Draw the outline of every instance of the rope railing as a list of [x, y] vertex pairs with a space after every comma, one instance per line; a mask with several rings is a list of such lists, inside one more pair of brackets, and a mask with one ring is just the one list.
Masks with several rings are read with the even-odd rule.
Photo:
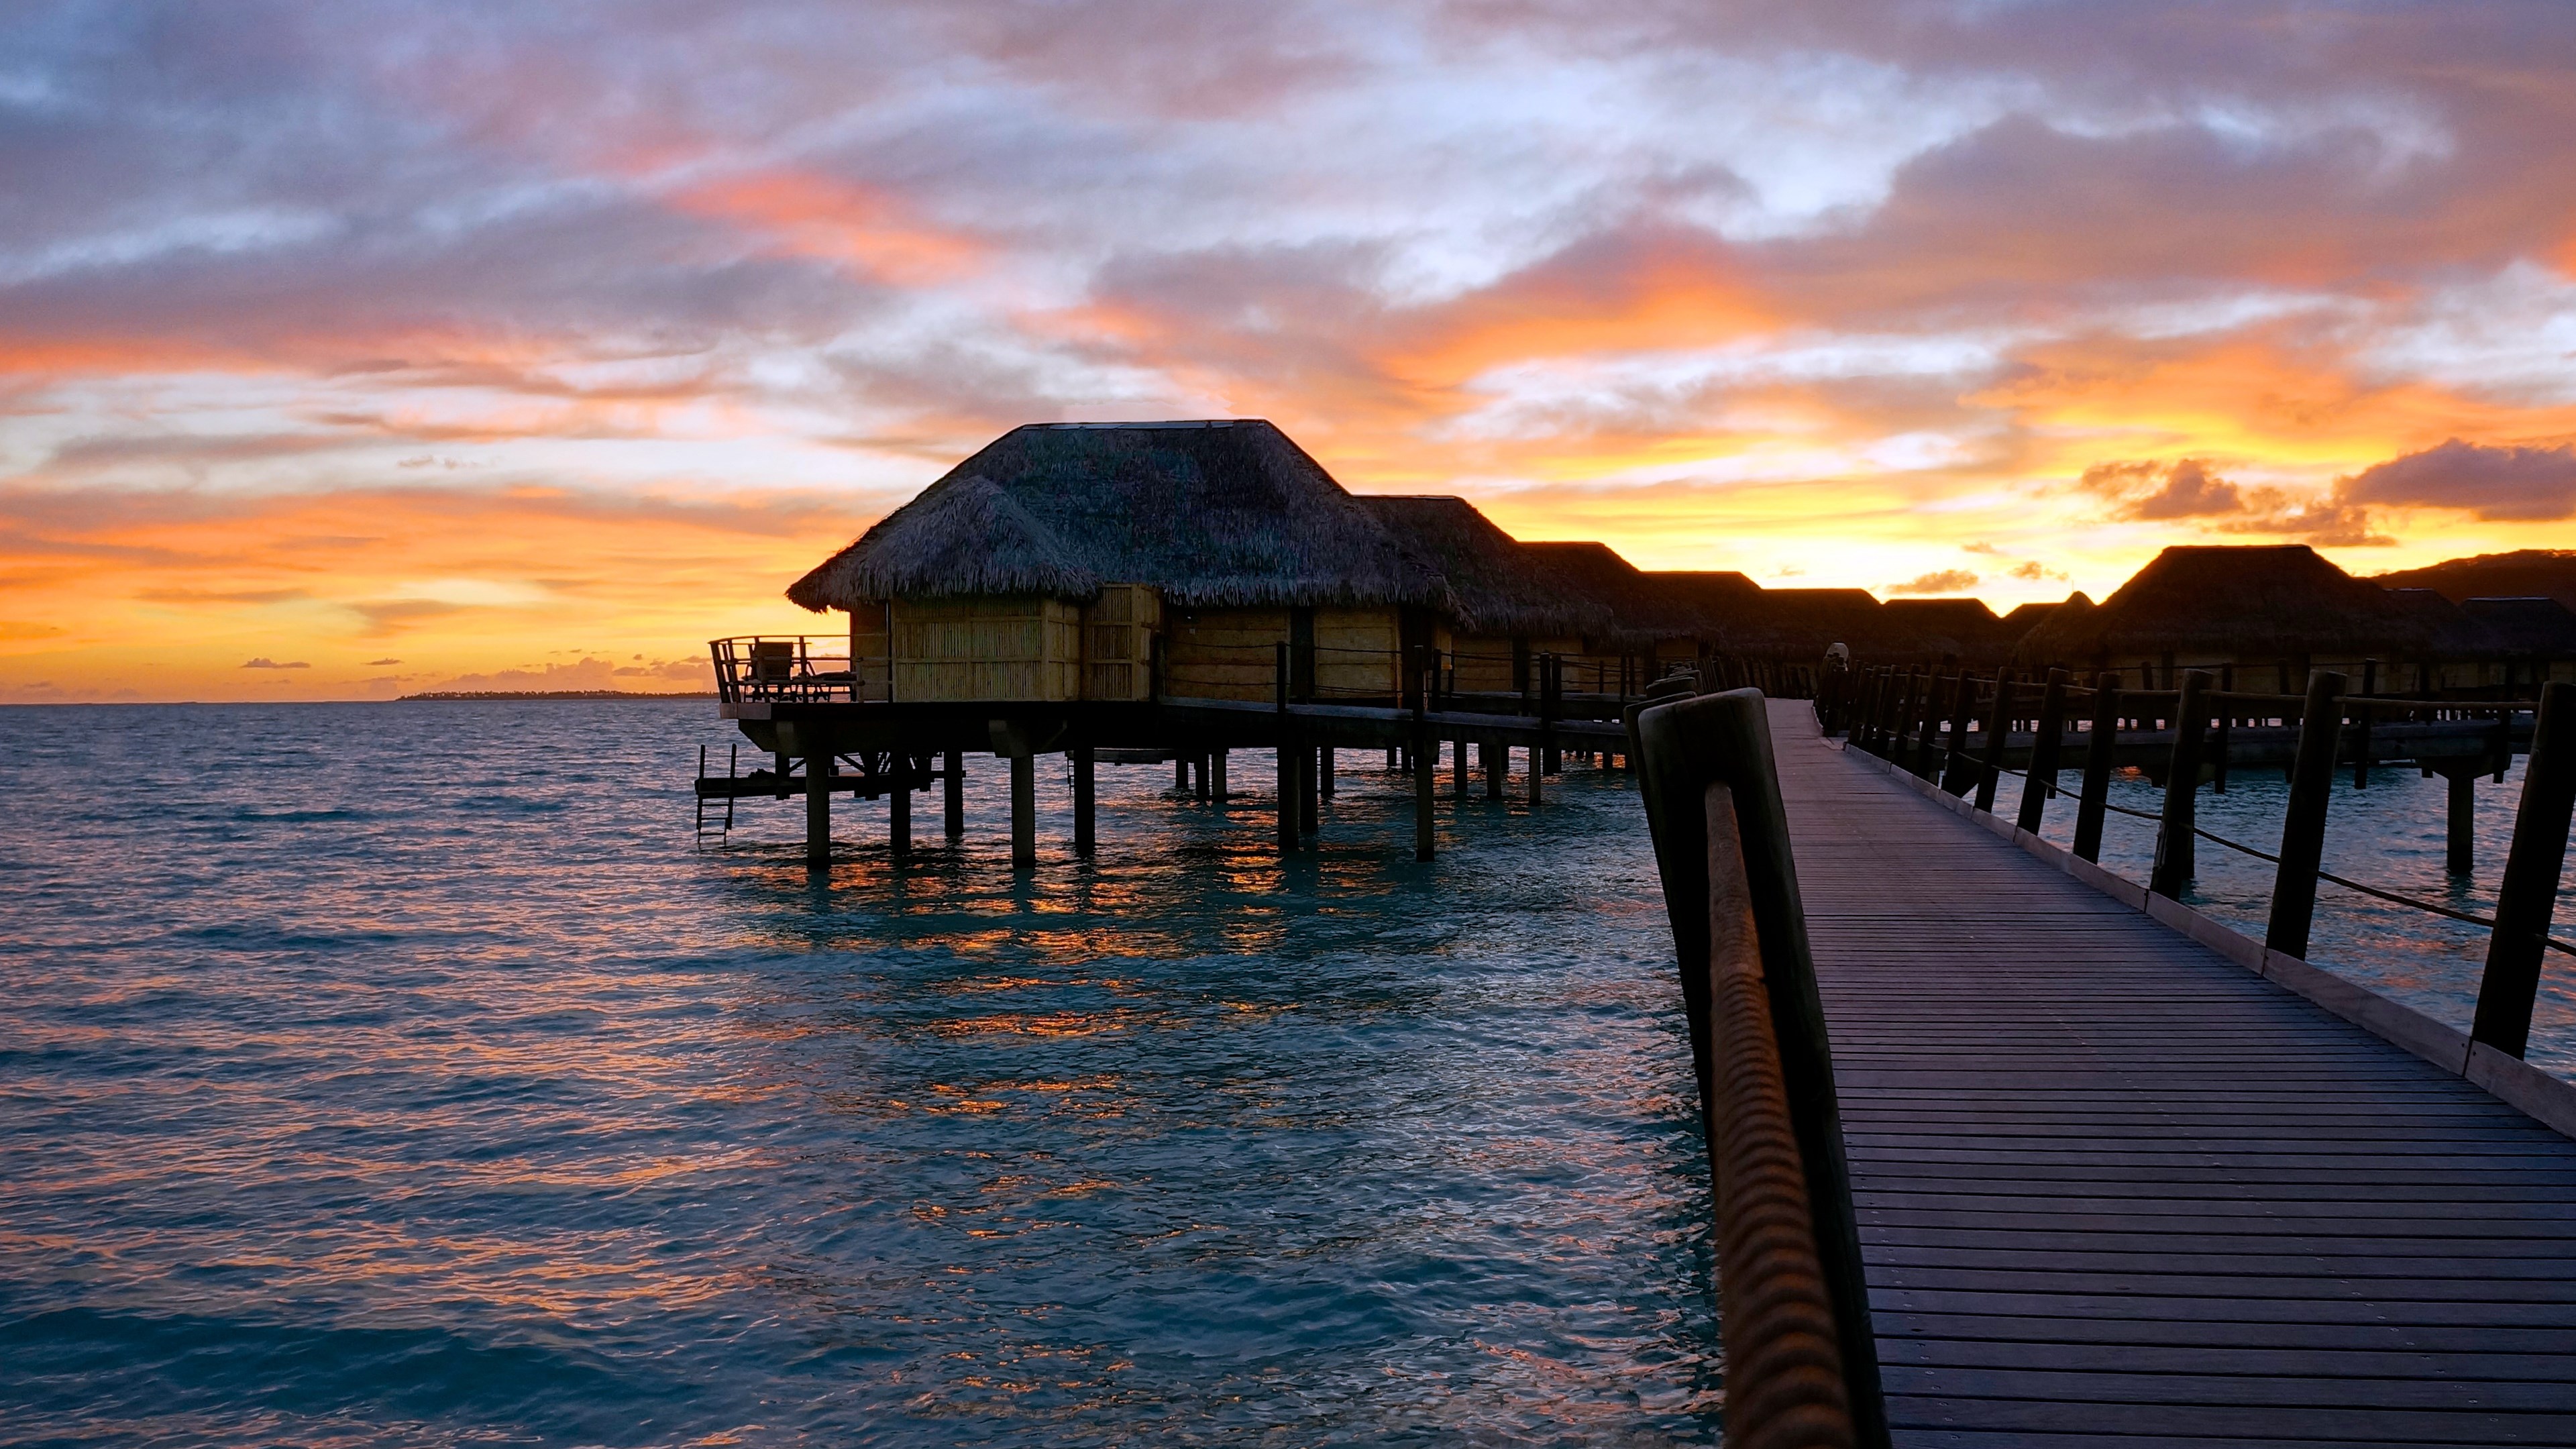
[[[2200, 839], [2276, 867], [2267, 949], [2305, 958], [2319, 882], [2384, 902], [2485, 929], [2490, 940], [2473, 1040], [2519, 1056], [2527, 1038], [2542, 957], [2551, 952], [2576, 956], [2576, 944], [2549, 934], [2576, 798], [2576, 685], [2546, 684], [2537, 700], [2438, 700], [2343, 693], [2344, 676], [2319, 670], [2303, 697], [2215, 688], [2208, 671], [2187, 671], [2174, 691], [2131, 691], [2106, 674], [2088, 688], [2053, 668], [2040, 683], [2035, 718], [2016, 713], [2035, 682], [1877, 666], [1842, 674], [1819, 711], [1849, 741], [1961, 796], [1974, 788], [1977, 808], [1991, 812], [1997, 780], [2009, 776], [2025, 780], [2017, 826], [2036, 835], [2048, 804], [2069, 794], [2057, 782], [2059, 755], [2070, 745], [2083, 751], [2083, 777], [2072, 854], [2098, 862], [2103, 819], [2114, 815], [2156, 822], [2156, 852], [2148, 890], [2175, 899], [2189, 889]], [[2532, 716], [2529, 761], [2495, 913], [2484, 916], [2326, 870], [2321, 857], [2332, 775], [2349, 747], [2357, 785], [2366, 786], [2374, 757], [2372, 726], [2430, 713], [2431, 723], [2474, 727], [2466, 751], [2426, 753], [2414, 734], [2416, 763], [2451, 780], [2450, 869], [2463, 874], [2471, 867], [2469, 780], [2484, 773], [2503, 780], [2522, 714]], [[2214, 777], [2223, 790], [2232, 728], [2250, 724], [2249, 707], [2298, 730], [2281, 850], [2266, 851], [2200, 827], [2195, 817], [2205, 748], [2215, 742]], [[2137, 722], [2161, 724], [2155, 745], [2166, 750], [2164, 807], [2152, 813], [2108, 800], [2112, 756]], [[2033, 727], [2029, 772], [2003, 766], [2005, 737], [2026, 717]], [[1982, 751], [1970, 752], [1971, 724], [1983, 706]], [[2090, 722], [2071, 719], [2069, 704], [2093, 705]]]
[[1631, 749], [1640, 762], [1644, 801], [1674, 940], [1710, 1170], [1720, 1329], [1727, 1362], [1724, 1442], [1732, 1449], [1886, 1449], [1889, 1434], [1830, 1049], [1774, 765], [1763, 696], [1752, 688], [1702, 696], [1684, 682], [1626, 712]]

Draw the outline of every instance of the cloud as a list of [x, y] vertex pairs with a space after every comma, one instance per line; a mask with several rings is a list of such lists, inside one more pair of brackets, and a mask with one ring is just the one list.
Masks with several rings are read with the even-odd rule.
[[2116, 500], [2122, 517], [2149, 522], [2243, 512], [2245, 504], [2236, 485], [2212, 474], [2203, 459], [2185, 458], [2168, 463], [2146, 460], [2101, 463], [2087, 468], [2080, 478], [2080, 486]]
[[2351, 477], [2341, 488], [2342, 496], [2354, 503], [2467, 510], [2480, 519], [2543, 521], [2576, 517], [2576, 445], [2564, 444], [2552, 447], [2484, 446], [2453, 438], [2435, 447], [2376, 464]]
[[2027, 560], [2008, 570], [2008, 576], [2029, 581], [2043, 581], [2047, 580], [2066, 581], [2070, 576], [2064, 571], [2048, 567], [2037, 560]]
[[384, 667], [400, 665], [403, 661], [398, 658], [381, 658], [373, 660], [366, 661], [367, 667]]
[[252, 658], [244, 663], [240, 668], [255, 670], [302, 670], [312, 668], [308, 661], [277, 662], [263, 656]]
[[1957, 593], [1974, 587], [1981, 581], [1976, 573], [1961, 569], [1949, 569], [1925, 573], [1909, 581], [1888, 585], [1887, 592], [1899, 595], [1923, 595]]

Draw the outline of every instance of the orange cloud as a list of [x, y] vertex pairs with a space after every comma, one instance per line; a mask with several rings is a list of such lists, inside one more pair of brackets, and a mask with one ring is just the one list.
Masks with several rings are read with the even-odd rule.
[[669, 195], [670, 204], [687, 214], [719, 219], [759, 235], [777, 252], [829, 261], [890, 283], [917, 287], [947, 283], [972, 273], [985, 262], [989, 249], [975, 237], [919, 222], [900, 198], [882, 190], [811, 172], [772, 170], [734, 175], [690, 186]]

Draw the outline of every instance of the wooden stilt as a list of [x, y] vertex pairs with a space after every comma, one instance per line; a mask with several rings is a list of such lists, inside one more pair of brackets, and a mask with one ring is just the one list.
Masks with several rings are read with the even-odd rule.
[[911, 852], [911, 795], [918, 777], [914, 759], [907, 751], [898, 751], [890, 762], [896, 773], [894, 788], [888, 793], [890, 854], [897, 865], [908, 863]]
[[1032, 868], [1037, 864], [1035, 806], [1035, 755], [1023, 752], [1010, 757], [1011, 829], [1012, 862], [1015, 868]]
[[1452, 769], [1454, 798], [1464, 801], [1470, 792], [1469, 743], [1463, 736], [1453, 741]]
[[1538, 746], [1530, 746], [1527, 751], [1527, 803], [1534, 807], [1540, 805], [1543, 799], [1543, 749]]
[[1208, 762], [1212, 802], [1221, 805], [1226, 801], [1227, 793], [1228, 751], [1221, 747], [1210, 752]]
[[1282, 853], [1293, 853], [1299, 847], [1298, 815], [1299, 773], [1296, 764], [1300, 748], [1293, 739], [1283, 739], [1276, 750], [1277, 840]]
[[807, 820], [806, 861], [810, 867], [828, 867], [831, 859], [831, 806], [828, 785], [833, 769], [833, 754], [827, 750], [806, 756], [806, 792]]
[[1332, 798], [1336, 793], [1335, 780], [1336, 750], [1327, 744], [1317, 750], [1319, 796], [1326, 799]]
[[1191, 787], [1188, 755], [1184, 754], [1175, 754], [1173, 762], [1175, 772], [1174, 781], [1174, 792], [1185, 796], [1190, 793]]
[[944, 752], [944, 835], [953, 840], [962, 835], [964, 820], [963, 795], [963, 751], [954, 749]]
[[1069, 752], [1072, 774], [1072, 790], [1074, 818], [1074, 848], [1078, 854], [1090, 855], [1095, 847], [1095, 758], [1093, 748], [1087, 744], [1071, 746]]
[[1195, 796], [1200, 803], [1208, 803], [1213, 799], [1210, 772], [1211, 753], [1203, 751], [1194, 757], [1195, 779]]
[[2474, 817], [2475, 809], [2474, 784], [2479, 771], [2474, 768], [2456, 766], [2444, 772], [2448, 790], [2446, 868], [2450, 873], [2463, 876], [2472, 874], [2474, 869]]
[[1509, 756], [1509, 746], [1488, 740], [1479, 744], [1485, 771], [1486, 783], [1486, 798], [1492, 802], [1505, 799]]

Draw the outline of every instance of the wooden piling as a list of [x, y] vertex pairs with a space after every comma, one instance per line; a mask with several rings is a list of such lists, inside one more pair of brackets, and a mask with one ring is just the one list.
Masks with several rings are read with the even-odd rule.
[[962, 835], [964, 819], [963, 792], [963, 750], [951, 749], [944, 753], [944, 835], [952, 841]]
[[911, 852], [911, 797], [919, 776], [914, 758], [908, 751], [898, 750], [890, 761], [895, 773], [893, 787], [888, 794], [889, 819], [888, 824], [890, 856], [896, 865], [908, 863]]
[[[2352, 714], [2356, 727], [2356, 745], [2354, 757], [2354, 787], [2366, 791], [2370, 782], [2370, 760], [2372, 748], [2372, 708], [2365, 703], [2353, 706]], [[2366, 698], [2375, 696], [2378, 660], [2364, 660], [2362, 695]]]
[[[1336, 792], [1335, 773], [1337, 760], [1335, 746], [1327, 744], [1318, 747], [1316, 755], [1317, 765], [1318, 792], [1321, 798], [1328, 799], [1333, 798]], [[1416, 751], [1421, 748], [1417, 742]]]
[[807, 833], [805, 857], [810, 867], [828, 867], [831, 860], [831, 807], [829, 783], [833, 770], [834, 754], [827, 748], [805, 756], [806, 779]]
[[1542, 752], [1539, 746], [1533, 745], [1526, 749], [1527, 766], [1526, 787], [1526, 802], [1533, 807], [1539, 806], [1543, 799], [1543, 787]]
[[1923, 780], [1936, 779], [1936, 755], [1939, 748], [1939, 725], [1941, 718], [1942, 680], [1938, 673], [1928, 675], [1921, 696], [1913, 755], [1910, 764], [1911, 772]]
[[2446, 838], [2446, 869], [2451, 874], [2465, 876], [2473, 874], [2475, 850], [2474, 843], [2475, 782], [2481, 770], [2454, 764], [2442, 771], [2447, 787]]
[[1509, 761], [1509, 747], [1496, 741], [1487, 740], [1479, 743], [1479, 750], [1484, 769], [1487, 801], [1500, 801], [1506, 798]]
[[2119, 732], [2121, 693], [2118, 673], [2106, 671], [2096, 676], [2092, 730], [2088, 740], [2072, 854], [2089, 862], [2098, 862], [2114, 752]]
[[1072, 774], [1073, 846], [1078, 854], [1091, 855], [1095, 847], [1095, 756], [1093, 747], [1088, 744], [1077, 744], [1068, 749]]
[[2267, 949], [2304, 960], [2308, 948], [2334, 770], [2342, 732], [2341, 696], [2347, 680], [2333, 671], [2311, 671], [2301, 714], [2301, 729], [2292, 765], [2266, 939]]
[[2517, 1058], [2523, 1057], [2567, 848], [2572, 816], [2576, 818], [2576, 684], [2552, 682], [2542, 684], [2522, 794], [2502, 881], [2471, 1034], [2472, 1040]]
[[[2231, 702], [2222, 707], [2216, 722], [2213, 746], [2213, 793], [2225, 794], [2228, 780], [2230, 740], [2235, 705]], [[2231, 693], [2234, 689], [2234, 663], [2222, 665], [2219, 678], [2219, 688], [2222, 693]]]
[[2014, 693], [2013, 675], [2009, 670], [1997, 672], [1994, 695], [1985, 724], [1986, 734], [1983, 756], [1977, 770], [1975, 808], [1990, 815], [1993, 811], [2002, 774], [2005, 748], [2010, 731]]
[[1426, 710], [1427, 688], [1416, 693], [1413, 708], [1413, 772], [1415, 815], [1415, 858], [1419, 863], [1434, 860], [1437, 747], [1429, 727]]
[[1470, 777], [1469, 742], [1463, 735], [1454, 740], [1452, 758], [1453, 794], [1457, 800], [1464, 801], [1470, 795]]
[[1011, 807], [1011, 847], [1013, 868], [1033, 868], [1037, 863], [1036, 839], [1035, 758], [1033, 753], [1022, 750], [1009, 756]]
[[2052, 667], [2045, 676], [2033, 746], [2017, 818], [2018, 829], [2036, 835], [2040, 830], [2049, 796], [2053, 793], [2060, 767], [2065, 719], [2067, 670]]
[[1228, 750], [1222, 746], [1209, 751], [1208, 765], [1212, 803], [1222, 806], [1226, 800], [1228, 789]]
[[2167, 774], [2165, 797], [2149, 889], [2170, 899], [2180, 899], [2196, 874], [2196, 799], [2199, 786], [2208, 710], [2206, 696], [2215, 679], [2206, 670], [2184, 670], [2173, 720], [2175, 738]]

